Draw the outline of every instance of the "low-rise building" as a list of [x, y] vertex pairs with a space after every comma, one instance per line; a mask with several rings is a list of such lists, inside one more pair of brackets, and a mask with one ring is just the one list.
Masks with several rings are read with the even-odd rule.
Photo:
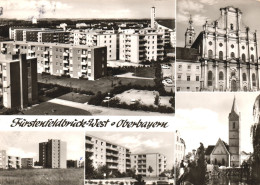
[[21, 167], [24, 168], [33, 168], [34, 166], [34, 159], [32, 158], [21, 158]]
[[166, 170], [166, 157], [163, 155], [159, 153], [143, 153], [141, 154], [131, 154], [131, 168], [135, 169], [136, 174], [138, 175], [154, 177], [158, 177], [160, 174]]

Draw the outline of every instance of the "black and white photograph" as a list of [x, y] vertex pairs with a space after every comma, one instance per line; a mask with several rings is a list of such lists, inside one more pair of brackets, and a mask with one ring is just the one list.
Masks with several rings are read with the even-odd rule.
[[[176, 167], [177, 175], [177, 184], [210, 184], [235, 185], [240, 184], [244, 185], [259, 184], [260, 161], [259, 152], [259, 145], [260, 141], [259, 130], [259, 115], [260, 97], [259, 93], [225, 93], [224, 97], [222, 93], [178, 93], [176, 105], [178, 108], [176, 112], [176, 121], [182, 137], [186, 145], [185, 156], [180, 164]], [[206, 99], [211, 101], [204, 101]]]
[[85, 146], [86, 150], [85, 163], [85, 185], [94, 184], [129, 184], [127, 185], [136, 184], [134, 185], [143, 184], [151, 185], [154, 184], [174, 184], [174, 180], [173, 176], [175, 159], [174, 150], [174, 140], [178, 136], [173, 132], [115, 132], [111, 131], [107, 132], [95, 132], [87, 131], [85, 135]]
[[175, 83], [174, 79], [175, 63], [175, 0], [145, 0], [141, 1], [133, 0], [102, 0], [98, 1], [90, 0], [78, 0], [74, 1], [64, 0], [1, 0], [0, 5], [1, 9], [0, 22], [0, 49], [1, 93], [0, 114], [7, 115], [13, 114], [34, 115], [102, 115], [139, 115], [148, 116], [153, 115], [158, 116], [173, 115], [175, 111], [174, 104]]
[[177, 0], [177, 5], [176, 20], [177, 26], [176, 69], [176, 90], [179, 91], [230, 91], [260, 91], [259, 82], [260, 77], [259, 62], [259, 49], [258, 45], [260, 29], [260, 25], [257, 20], [260, 15], [260, 1], [256, 0]]
[[0, 185], [56, 185], [60, 184], [65, 185], [84, 185], [84, 132], [72, 132], [65, 131], [61, 132], [53, 131], [44, 132], [36, 131], [5, 131], [7, 132], [0, 131]]

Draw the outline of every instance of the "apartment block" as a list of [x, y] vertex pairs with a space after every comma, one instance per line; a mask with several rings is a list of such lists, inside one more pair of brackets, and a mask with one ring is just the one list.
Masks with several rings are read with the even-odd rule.
[[16, 156], [7, 156], [7, 165], [8, 169], [17, 169], [21, 168], [21, 158]]
[[24, 168], [33, 168], [34, 164], [34, 162], [33, 158], [21, 158], [21, 167]]
[[131, 34], [121, 33], [119, 36], [119, 46], [120, 60], [122, 60], [137, 63], [148, 60], [150, 61], [153, 60], [162, 60], [164, 55], [164, 46], [163, 35], [158, 33], [152, 32], [151, 33], [147, 32], [142, 32], [144, 33], [137, 33]]
[[[25, 107], [29, 104], [35, 104], [38, 100], [37, 74], [37, 62], [36, 58], [26, 58], [26, 54], [19, 54], [21, 55], [13, 54], [7, 54], [6, 50], [1, 50], [4, 54], [0, 54], [0, 68], [2, 90], [1, 93], [3, 97], [3, 105], [8, 108], [12, 108], [17, 107], [21, 108]], [[16, 50], [15, 46], [12, 50]]]
[[67, 168], [67, 143], [57, 139], [49, 139], [48, 142], [45, 142], [39, 143], [39, 165], [44, 167], [45, 168]]
[[162, 172], [166, 170], [166, 158], [164, 155], [157, 153], [144, 153], [142, 154], [131, 154], [131, 167], [135, 169], [137, 175], [147, 176], [154, 177], [158, 177]]
[[131, 168], [130, 155], [130, 150], [127, 148], [123, 146], [118, 145], [102, 139], [86, 134], [85, 139], [85, 143], [86, 153], [90, 155], [93, 162], [93, 166], [96, 168], [103, 165], [107, 165], [110, 170], [117, 170], [121, 172], [125, 172]]
[[106, 47], [90, 46], [82, 45], [76, 46], [68, 44], [46, 43], [24, 42], [16, 42], [11, 41], [7, 42], [1, 42], [1, 50], [2, 54], [18, 54], [23, 53], [27, 54], [28, 58], [36, 57], [38, 66], [38, 73], [46, 73], [57, 76], [67, 75], [73, 78], [86, 78], [90, 80], [94, 80], [102, 77], [106, 75], [107, 65], [107, 60]]
[[0, 150], [0, 169], [7, 169], [7, 158], [6, 151], [4, 150]]
[[17, 169], [21, 168], [21, 158], [16, 156], [11, 156], [7, 155], [6, 150], [0, 150], [0, 169]]
[[118, 59], [117, 55], [118, 51], [118, 37], [116, 33], [112, 32], [97, 30], [92, 31], [86, 30], [73, 30], [71, 34], [70, 42], [71, 41], [74, 45], [78, 45], [97, 46], [106, 46], [107, 48], [107, 60], [116, 60]]
[[11, 27], [9, 31], [10, 37], [10, 38], [14, 40], [15, 41], [34, 42], [41, 42], [60, 43], [69, 43], [69, 40], [70, 32], [68, 32], [58, 29], [38, 28], [23, 28], [11, 29]]

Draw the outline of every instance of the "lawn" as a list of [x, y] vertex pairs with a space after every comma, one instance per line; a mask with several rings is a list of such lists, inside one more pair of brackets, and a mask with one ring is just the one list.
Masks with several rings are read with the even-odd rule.
[[91, 115], [91, 113], [87, 111], [80, 109], [72, 107], [62, 105], [58, 104], [56, 104], [48, 102], [44, 102], [42, 103], [31, 108], [32, 109], [25, 110], [22, 112], [26, 115]]
[[84, 169], [82, 168], [80, 169], [30, 169], [10, 170], [6, 170], [0, 171], [0, 184], [3, 185], [83, 185], [84, 183]]
[[75, 102], [80, 103], [85, 103], [89, 101], [87, 100], [89, 100], [91, 96], [90, 96], [83, 94], [76, 93], [72, 92], [68, 93], [57, 98], [61, 99]]
[[126, 85], [130, 83], [144, 86], [145, 85], [149, 85], [153, 86], [154, 84], [153, 80], [140, 79], [130, 78], [107, 77], [105, 77], [94, 81], [90, 81], [83, 79], [79, 79], [62, 77], [47, 75], [38, 74], [38, 82], [47, 83], [57, 84], [73, 88], [77, 88], [82, 90], [91, 91], [96, 94], [99, 91], [103, 92], [101, 93], [108, 92], [113, 89], [112, 85], [113, 83], [113, 86], [121, 84]]
[[136, 70], [134, 72], [134, 76], [149, 78], [154, 78], [155, 76], [155, 69], [152, 67], [144, 67], [140, 68], [136, 68]]

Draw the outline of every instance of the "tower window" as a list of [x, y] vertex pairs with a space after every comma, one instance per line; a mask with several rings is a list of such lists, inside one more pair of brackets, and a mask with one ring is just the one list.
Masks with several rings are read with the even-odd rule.
[[223, 52], [221, 51], [219, 51], [219, 59], [222, 60], [223, 60]]
[[237, 128], [236, 127], [236, 123], [234, 121], [233, 123], [233, 129]]
[[234, 58], [235, 58], [235, 53], [233, 52], [231, 52], [231, 57]]
[[244, 53], [242, 55], [242, 61], [245, 62], [246, 61], [246, 57]]
[[230, 24], [230, 29], [233, 30], [234, 28], [233, 24]]
[[256, 86], [256, 77], [254, 73], [253, 72], [252, 77], [253, 86]]

